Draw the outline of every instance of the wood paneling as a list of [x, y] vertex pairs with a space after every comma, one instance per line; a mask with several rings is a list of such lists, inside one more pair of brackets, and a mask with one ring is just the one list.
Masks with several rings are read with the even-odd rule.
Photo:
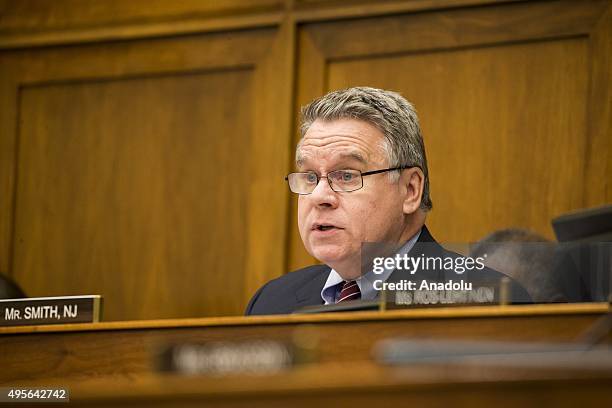
[[[99, 293], [105, 297], [105, 314], [110, 318], [128, 318], [240, 314], [242, 306], [218, 288], [229, 287], [239, 293], [243, 291], [246, 240], [235, 239], [246, 234], [246, 203], [249, 180], [245, 175], [250, 160], [252, 79], [252, 69], [222, 72], [37, 86], [22, 88], [20, 95], [20, 115], [23, 119], [19, 134], [18, 182], [14, 236], [14, 277], [27, 285], [27, 293], [41, 295]], [[117, 275], [121, 276], [121, 286], [116, 286]], [[159, 309], [158, 302], [168, 305]]]
[[609, 5], [606, 11], [598, 21], [592, 32], [589, 52], [590, 60], [590, 95], [587, 106], [588, 116], [587, 140], [586, 180], [583, 191], [586, 206], [590, 207], [595, 206], [603, 202], [612, 203], [612, 49], [612, 5]]
[[290, 99], [289, 87], [276, 72], [286, 72], [285, 44], [276, 28], [122, 43], [8, 52], [2, 56], [7, 75], [3, 83], [3, 97], [8, 103], [2, 137], [9, 161], [4, 167], [3, 190], [14, 192], [2, 197], [2, 224], [3, 270], [8, 270], [31, 296], [92, 293], [104, 295], [106, 320], [241, 314], [249, 297], [262, 283], [283, 273], [284, 250], [268, 237], [283, 237], [286, 230], [287, 187], [277, 181], [287, 170], [289, 145], [276, 143], [288, 133], [290, 115], [270, 103]]
[[42, 0], [28, 0], [16, 2], [8, 0], [0, 0], [0, 48], [13, 48], [54, 44], [79, 43], [123, 39], [144, 38], [210, 31], [215, 31], [267, 25], [275, 25], [280, 22], [283, 0], [238, 0], [212, 1], [192, 0], [176, 2], [165, 0], [144, 1], [140, 0], [131, 1], [111, 0], [85, 2], [72, 0], [62, 0], [50, 2]]
[[225, 0], [221, 2], [217, 1], [185, 0], [178, 2], [173, 2], [165, 0], [133, 0], [128, 2], [117, 0], [109, 0], [98, 2], [84, 2], [80, 0], [58, 0], [51, 2], [43, 0], [24, 0], [17, 2], [9, 0], [1, 0], [2, 19], [0, 23], [0, 32], [17, 32], [75, 28], [91, 26], [114, 25], [125, 23], [143, 22], [192, 18], [196, 16], [226, 15], [231, 14], [251, 13], [264, 10], [279, 9], [283, 7], [283, 0]]
[[[344, 362], [339, 364], [323, 364], [299, 366], [292, 369], [269, 375], [198, 376], [194, 377], [161, 375], [139, 378], [135, 381], [96, 381], [76, 384], [70, 388], [71, 396], [70, 404], [74, 406], [97, 407], [201, 407], [249, 408], [254, 406], [306, 408], [325, 405], [360, 407], [385, 406], [422, 406], [471, 408], [477, 406], [494, 406], [503, 408], [552, 406], [556, 407], [605, 406], [612, 404], [612, 395], [609, 391], [612, 381], [610, 372], [589, 370], [556, 370], [507, 366], [501, 367], [484, 364], [425, 364], [390, 367], [372, 363]], [[66, 384], [58, 382], [59, 387]]]
[[[374, 86], [398, 91], [415, 104], [421, 119], [430, 169], [431, 189], [434, 208], [426, 220], [435, 237], [444, 242], [473, 242], [495, 229], [514, 227], [528, 228], [553, 239], [550, 219], [567, 211], [612, 201], [605, 191], [612, 175], [609, 168], [610, 131], [609, 96], [610, 63], [604, 55], [609, 54], [610, 2], [579, 2], [557, 1], [510, 4], [320, 23], [305, 24], [300, 33], [298, 104], [302, 104], [330, 90], [359, 85]], [[295, 269], [313, 261], [300, 246], [299, 234], [293, 227], [290, 266]], [[598, 143], [599, 149], [592, 149], [593, 142]], [[591, 112], [587, 106], [599, 106]]]

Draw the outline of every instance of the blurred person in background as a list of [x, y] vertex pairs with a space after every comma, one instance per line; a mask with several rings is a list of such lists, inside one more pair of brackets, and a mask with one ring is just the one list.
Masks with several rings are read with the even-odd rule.
[[489, 234], [473, 245], [470, 251], [470, 257], [484, 257], [487, 266], [504, 274], [517, 282], [527, 290], [533, 301], [542, 303], [553, 302], [564, 302], [568, 300], [565, 291], [566, 279], [555, 272], [555, 260], [557, 244], [539, 235], [525, 229], [502, 229]]
[[0, 299], [7, 299], [22, 298], [27, 297], [21, 288], [12, 280], [4, 275], [0, 273]]

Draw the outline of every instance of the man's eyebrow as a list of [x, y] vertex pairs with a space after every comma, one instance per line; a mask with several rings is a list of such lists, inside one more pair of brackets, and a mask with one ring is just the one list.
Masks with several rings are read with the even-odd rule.
[[350, 159], [360, 162], [362, 164], [367, 164], [367, 160], [366, 159], [361, 153], [357, 152], [351, 152], [347, 153], [342, 153], [340, 154], [341, 158]]
[[[345, 159], [354, 160], [362, 164], [366, 165], [368, 162], [366, 158], [360, 153], [355, 151], [356, 152], [352, 152], [340, 153], [338, 155], [340, 159]], [[296, 165], [298, 168], [303, 166], [308, 159], [308, 157], [303, 155], [298, 152], [296, 158]]]

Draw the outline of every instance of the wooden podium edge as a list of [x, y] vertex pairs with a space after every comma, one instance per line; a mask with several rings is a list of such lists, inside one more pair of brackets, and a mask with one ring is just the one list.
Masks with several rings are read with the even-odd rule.
[[596, 303], [544, 304], [493, 306], [444, 307], [378, 311], [366, 311], [346, 313], [302, 314], [255, 316], [238, 316], [147, 320], [124, 321], [28, 326], [0, 327], [0, 335], [7, 334], [39, 333], [90, 331], [154, 329], [198, 327], [293, 324], [308, 323], [326, 323], [349, 322], [378, 320], [382, 321], [393, 320], [500, 317], [558, 315], [606, 314], [610, 312], [610, 304], [605, 302]]

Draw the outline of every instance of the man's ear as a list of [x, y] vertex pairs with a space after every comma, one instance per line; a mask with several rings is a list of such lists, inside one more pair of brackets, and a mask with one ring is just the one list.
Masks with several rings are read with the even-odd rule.
[[400, 182], [403, 186], [405, 190], [405, 194], [403, 204], [403, 210], [404, 214], [411, 214], [415, 212], [420, 208], [424, 185], [424, 175], [421, 169], [417, 167], [412, 167], [402, 171], [400, 178]]

